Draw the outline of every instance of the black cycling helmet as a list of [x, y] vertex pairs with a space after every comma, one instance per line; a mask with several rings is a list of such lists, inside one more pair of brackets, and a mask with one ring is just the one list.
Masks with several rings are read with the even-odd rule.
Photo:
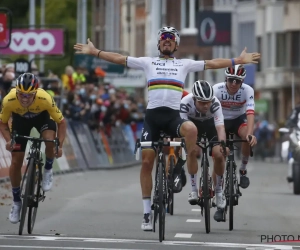
[[23, 73], [17, 78], [16, 87], [16, 88], [18, 92], [27, 93], [35, 93], [37, 90], [39, 85], [38, 84], [38, 80], [36, 76], [34, 74], [30, 73]]

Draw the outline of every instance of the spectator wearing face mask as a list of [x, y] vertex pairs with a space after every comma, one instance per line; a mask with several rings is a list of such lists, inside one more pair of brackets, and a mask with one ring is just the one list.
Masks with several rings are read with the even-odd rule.
[[15, 75], [11, 70], [7, 69], [5, 69], [1, 78], [0, 79], [0, 88], [2, 93], [2, 97], [4, 97], [9, 91], [12, 85], [13, 80], [15, 79]]

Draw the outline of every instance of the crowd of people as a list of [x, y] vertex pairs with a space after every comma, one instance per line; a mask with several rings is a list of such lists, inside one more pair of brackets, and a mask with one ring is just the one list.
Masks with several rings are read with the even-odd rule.
[[[65, 73], [60, 77], [54, 74], [50, 71], [46, 77], [40, 77], [39, 86], [54, 96], [65, 117], [73, 120], [86, 122], [91, 129], [104, 129], [108, 136], [110, 136], [112, 126], [129, 125], [136, 139], [138, 137], [142, 127], [146, 105], [144, 98], [130, 94], [123, 88], [117, 88], [110, 84], [102, 81], [104, 75], [103, 71], [98, 69], [93, 72], [89, 72], [84, 69], [79, 67], [75, 70], [71, 65], [65, 67]], [[0, 75], [0, 101], [15, 84], [16, 76], [14, 69], [14, 64], [2, 64]], [[40, 76], [35, 64], [32, 69], [37, 76]]]

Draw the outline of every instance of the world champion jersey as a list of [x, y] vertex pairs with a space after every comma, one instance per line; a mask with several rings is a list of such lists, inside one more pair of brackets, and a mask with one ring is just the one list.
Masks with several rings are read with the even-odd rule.
[[38, 87], [35, 98], [33, 102], [30, 106], [26, 108], [22, 107], [18, 99], [17, 100], [16, 88], [13, 88], [4, 98], [2, 104], [0, 115], [0, 122], [7, 123], [12, 113], [14, 113], [28, 119], [32, 118], [38, 115], [44, 111], [48, 111], [49, 115], [55, 122], [60, 123], [64, 118], [60, 110], [56, 105], [54, 99], [44, 90]]
[[181, 100], [180, 109], [180, 114], [181, 118], [188, 120], [195, 121], [202, 121], [200, 122], [210, 119], [214, 119], [214, 122], [215, 126], [222, 125], [224, 124], [224, 120], [221, 105], [219, 101], [215, 96], [213, 97], [211, 106], [209, 110], [205, 113], [200, 113], [196, 108], [195, 103], [194, 105], [193, 95], [191, 92], [190, 94], [186, 96]]
[[219, 100], [222, 106], [224, 118], [225, 120], [229, 120], [234, 119], [246, 113], [247, 115], [252, 114], [254, 114], [255, 107], [254, 98], [254, 92], [253, 88], [248, 85], [244, 84], [242, 84], [240, 89], [234, 95], [230, 95], [227, 90], [225, 81], [220, 83], [216, 84], [213, 86], [214, 94]]
[[128, 55], [126, 65], [131, 68], [144, 70], [146, 76], [148, 88], [148, 104], [147, 109], [153, 109], [159, 107], [168, 107], [175, 110], [179, 110], [181, 101], [184, 84], [187, 74], [191, 72], [203, 71], [205, 67], [205, 61], [197, 61], [189, 59], [180, 59], [172, 58], [166, 59], [158, 57], [140, 57], [138, 58], [129, 56]]

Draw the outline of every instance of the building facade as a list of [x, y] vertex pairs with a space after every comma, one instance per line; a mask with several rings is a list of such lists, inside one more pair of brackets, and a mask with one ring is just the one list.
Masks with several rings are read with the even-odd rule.
[[257, 1], [257, 10], [256, 31], [257, 47], [263, 56], [257, 72], [255, 88], [260, 94], [260, 98], [264, 99], [268, 102], [269, 106], [268, 118], [273, 121], [282, 123], [291, 112], [292, 106], [300, 101], [300, 11], [300, 1], [295, 0], [277, 1]]

